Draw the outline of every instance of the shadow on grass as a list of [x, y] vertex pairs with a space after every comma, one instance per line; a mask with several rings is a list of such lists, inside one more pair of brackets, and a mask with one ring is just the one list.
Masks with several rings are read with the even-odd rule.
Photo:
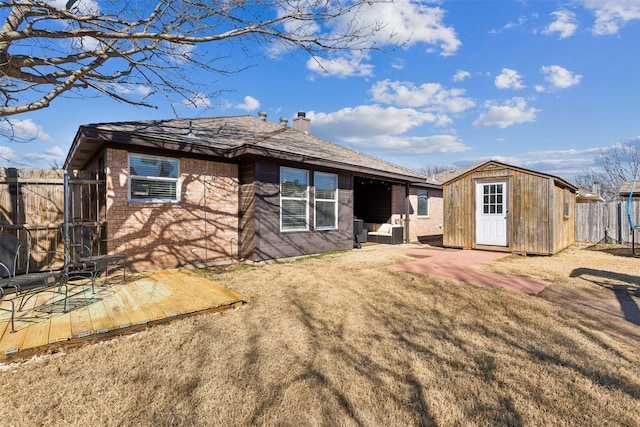
[[640, 248], [636, 247], [636, 255], [634, 255], [632, 249], [631, 244], [615, 244], [597, 243], [586, 248], [586, 250], [601, 252], [609, 254], [616, 256], [625, 257], [631, 257], [629, 258], [639, 257], [640, 252]]
[[626, 274], [588, 268], [577, 268], [572, 271], [570, 277], [579, 277], [603, 288], [613, 291], [619, 303], [625, 319], [633, 324], [640, 325], [640, 310], [633, 296], [638, 294], [640, 287], [640, 277]]
[[[549, 309], [545, 302], [520, 295], [395, 271], [357, 270], [358, 281], [315, 276], [304, 283], [288, 286], [285, 292], [277, 294], [285, 317], [272, 323], [269, 317], [255, 318], [246, 334], [247, 349], [241, 387], [250, 387], [260, 398], [247, 417], [248, 425], [264, 424], [301, 392], [297, 406], [301, 417], [314, 415], [316, 424], [339, 425], [523, 425], [540, 423], [541, 419], [558, 424], [586, 425], [619, 418], [622, 425], [630, 422], [620, 408], [610, 408], [601, 402], [592, 403], [597, 395], [606, 394], [627, 402], [640, 398], [640, 386], [635, 375], [611, 367], [633, 365], [633, 359], [611, 347], [611, 341], [589, 328], [580, 329], [581, 322], [561, 310]], [[287, 365], [276, 379], [265, 379], [256, 361], [268, 353], [282, 354], [276, 362]], [[266, 328], [291, 331], [301, 349], [289, 345], [286, 333], [261, 345], [260, 339]], [[269, 364], [269, 374], [278, 369], [278, 364]], [[401, 286], [389, 286], [401, 276]], [[305, 268], [303, 262], [289, 268]]]

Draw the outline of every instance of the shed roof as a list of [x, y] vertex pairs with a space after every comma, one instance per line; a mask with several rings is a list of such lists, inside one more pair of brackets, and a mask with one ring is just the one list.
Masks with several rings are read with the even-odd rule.
[[619, 189], [619, 195], [628, 197], [631, 191], [633, 190], [633, 197], [640, 197], [640, 181], [626, 181], [621, 184], [621, 185]]
[[522, 172], [553, 179], [556, 184], [562, 187], [567, 187], [577, 192], [577, 187], [574, 185], [569, 183], [563, 179], [556, 176], [527, 169], [507, 164], [493, 160], [489, 161], [467, 167], [446, 172], [445, 173], [436, 175], [436, 179], [443, 185], [447, 184], [475, 171], [482, 169], [489, 165], [493, 164], [499, 166], [520, 171]]
[[479, 163], [466, 167], [462, 168], [452, 169], [435, 174], [434, 178], [437, 182], [441, 183], [447, 182], [454, 179], [475, 168], [483, 164], [484, 163]]
[[229, 116], [225, 117], [139, 121], [91, 124], [80, 126], [64, 164], [65, 169], [82, 169], [104, 145], [109, 143], [175, 151], [233, 159], [244, 156], [258, 156], [317, 165], [355, 173], [418, 183], [439, 187], [438, 183], [425, 175], [312, 135], [298, 131], [284, 125], [250, 116]]

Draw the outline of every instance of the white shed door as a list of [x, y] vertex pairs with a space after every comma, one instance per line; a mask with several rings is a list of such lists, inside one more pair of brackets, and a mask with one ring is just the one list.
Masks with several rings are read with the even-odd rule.
[[481, 245], [504, 246], [508, 246], [507, 235], [507, 220], [508, 216], [507, 191], [507, 183], [503, 181], [497, 182], [481, 182], [476, 183], [476, 244]]

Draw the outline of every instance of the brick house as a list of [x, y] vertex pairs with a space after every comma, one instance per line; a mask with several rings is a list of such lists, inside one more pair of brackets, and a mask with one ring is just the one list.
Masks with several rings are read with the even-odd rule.
[[138, 271], [189, 265], [205, 265], [237, 259], [259, 261], [353, 248], [354, 219], [358, 218], [371, 227], [384, 222], [403, 226], [403, 241], [414, 241], [425, 235], [442, 234], [442, 189], [436, 182], [421, 174], [311, 135], [309, 120], [300, 113], [290, 128], [284, 119], [277, 124], [262, 117], [241, 116], [109, 123], [84, 125], [79, 128], [65, 162], [64, 169], [97, 171], [105, 177], [106, 186], [104, 208], [108, 236], [126, 241], [129, 268]]

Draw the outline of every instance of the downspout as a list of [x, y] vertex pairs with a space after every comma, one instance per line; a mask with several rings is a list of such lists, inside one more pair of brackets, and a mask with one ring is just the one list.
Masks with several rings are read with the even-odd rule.
[[410, 208], [410, 185], [407, 181], [405, 184], [405, 223], [404, 227], [405, 231], [405, 243], [410, 243], [410, 220], [409, 216]]

